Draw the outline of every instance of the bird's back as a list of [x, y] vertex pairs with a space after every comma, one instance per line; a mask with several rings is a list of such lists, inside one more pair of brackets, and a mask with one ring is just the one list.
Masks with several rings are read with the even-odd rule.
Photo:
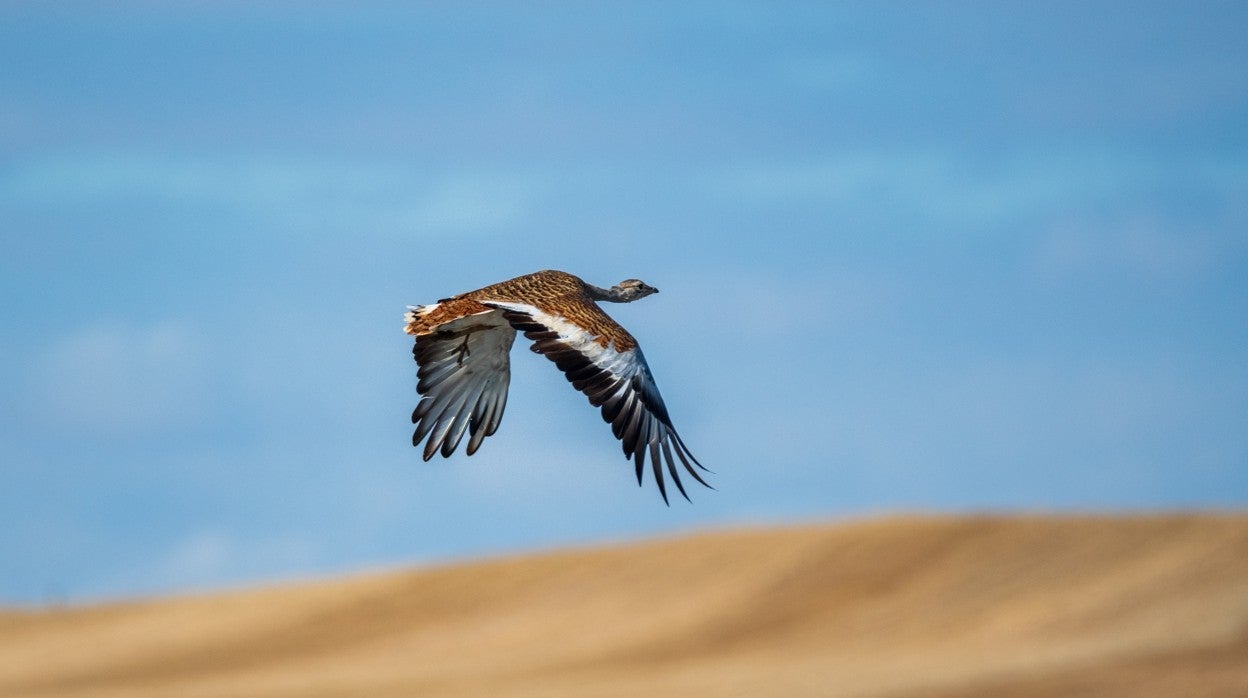
[[579, 278], [569, 273], [553, 270], [544, 270], [511, 279], [455, 296], [454, 298], [468, 298], [478, 300], [513, 301], [536, 305], [555, 303], [565, 303], [575, 299], [588, 299], [585, 283]]
[[[618, 351], [626, 351], [636, 347], [636, 340], [626, 330], [607, 315], [589, 295], [585, 282], [575, 275], [555, 270], [544, 270], [515, 278], [455, 296], [450, 301], [461, 304], [456, 307], [459, 312], [479, 312], [487, 308], [481, 302], [509, 302], [526, 304], [575, 324], [597, 338], [603, 347], [613, 344]], [[464, 304], [466, 300], [475, 305]], [[479, 306], [482, 310], [473, 310]]]

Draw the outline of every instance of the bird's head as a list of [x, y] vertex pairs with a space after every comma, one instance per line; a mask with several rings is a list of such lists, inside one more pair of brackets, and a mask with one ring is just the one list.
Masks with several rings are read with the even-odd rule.
[[648, 285], [637, 279], [627, 279], [610, 288], [611, 293], [618, 302], [631, 302], [653, 294], [658, 293], [658, 289]]

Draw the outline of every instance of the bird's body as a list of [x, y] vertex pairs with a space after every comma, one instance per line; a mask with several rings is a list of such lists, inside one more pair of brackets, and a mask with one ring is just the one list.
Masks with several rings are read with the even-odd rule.
[[413, 353], [418, 364], [418, 391], [423, 397], [413, 414], [413, 446], [425, 442], [423, 456], [426, 461], [439, 452], [449, 458], [465, 434], [469, 436], [466, 452], [472, 456], [486, 437], [496, 432], [505, 407], [510, 375], [509, 354], [517, 329], [533, 342], [532, 350], [548, 357], [602, 414], [622, 443], [625, 456], [634, 458], [639, 484], [648, 451], [659, 492], [667, 499], [662, 470], [663, 463], [683, 496], [688, 498], [678, 474], [677, 462], [705, 486], [694, 466], [700, 467], [677, 434], [636, 340], [600, 308], [596, 301], [628, 302], [658, 292], [635, 278], [608, 289], [597, 288], [572, 275], [557, 271], [541, 271], [444, 299], [437, 303], [409, 308], [405, 332], [416, 337]]

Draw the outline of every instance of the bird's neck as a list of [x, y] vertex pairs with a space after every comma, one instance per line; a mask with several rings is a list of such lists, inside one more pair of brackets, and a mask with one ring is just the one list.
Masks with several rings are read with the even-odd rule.
[[628, 302], [620, 296], [618, 290], [614, 288], [610, 289], [605, 289], [586, 283], [585, 285], [587, 293], [593, 300], [619, 303]]

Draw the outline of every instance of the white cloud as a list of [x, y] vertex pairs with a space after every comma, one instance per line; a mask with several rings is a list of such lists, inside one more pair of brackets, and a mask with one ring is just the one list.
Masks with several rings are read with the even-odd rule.
[[1138, 153], [1091, 149], [1060, 152], [1012, 151], [981, 157], [956, 151], [928, 148], [909, 150], [880, 148], [843, 153], [833, 157], [794, 161], [746, 163], [702, 172], [695, 181], [703, 182], [709, 195], [749, 206], [780, 207], [806, 206], [911, 212], [930, 222], [947, 224], [922, 226], [947, 236], [951, 226], [1019, 220], [1072, 208], [1135, 205], [1148, 201], [1157, 185], [1172, 181], [1174, 170], [1183, 170], [1202, 191], [1216, 192], [1227, 203], [1242, 198], [1242, 169], [1215, 159], [1200, 157], [1177, 163], [1160, 158], [1141, 157]]
[[35, 413], [43, 420], [57, 426], [103, 436], [111, 436], [150, 432], [186, 424], [204, 413], [203, 400], [208, 381], [207, 359], [194, 334], [182, 325], [168, 323], [142, 328], [99, 326], [83, 328], [54, 342], [35, 363], [29, 380]]
[[234, 544], [223, 534], [215, 531], [201, 531], [183, 540], [158, 563], [155, 578], [167, 580], [179, 585], [192, 584], [208, 579], [215, 579], [223, 576], [236, 553]]
[[1226, 247], [1225, 242], [1199, 231], [1178, 231], [1166, 221], [1155, 215], [1139, 213], [1117, 220], [1064, 219], [1052, 226], [1039, 242], [1035, 254], [1034, 271], [1041, 276], [1062, 278], [1071, 274], [1124, 272], [1159, 278], [1179, 278], [1203, 273], [1216, 263]]
[[265, 578], [273, 579], [296, 574], [307, 574], [316, 569], [321, 553], [317, 544], [310, 539], [285, 536], [264, 536], [239, 539], [216, 529], [204, 529], [187, 534], [137, 574], [131, 569], [125, 575], [132, 579], [142, 579], [147, 590], [160, 592], [215, 588], [249, 579]]
[[875, 151], [848, 154], [834, 158], [802, 162], [773, 162], [749, 164], [709, 172], [695, 180], [705, 182], [711, 193], [715, 193], [748, 203], [768, 205], [772, 204], [817, 203], [833, 204], [852, 200], [872, 191], [900, 186], [908, 181], [928, 183], [937, 181], [948, 164], [930, 154], [918, 153], [888, 153]]
[[89, 206], [136, 199], [153, 203], [212, 206], [214, 210], [239, 212], [275, 223], [273, 230], [297, 230], [308, 224], [329, 224], [357, 229], [480, 233], [509, 228], [521, 221], [544, 188], [541, 178], [530, 173], [467, 168], [433, 173], [388, 163], [300, 159], [258, 158], [244, 155], [194, 156], [99, 152], [63, 156], [51, 156], [12, 163], [0, 181], [0, 208]]
[[514, 225], [523, 218], [538, 189], [536, 183], [521, 177], [491, 176], [462, 174], [446, 178], [420, 193], [416, 198], [416, 202], [408, 211], [408, 222], [414, 227], [432, 227], [459, 230], [500, 230]]
[[831, 90], [847, 86], [861, 84], [876, 78], [879, 72], [877, 68], [865, 55], [855, 54], [842, 54], [838, 55], [803, 55], [786, 57], [777, 64], [778, 72], [781, 79], [796, 86], [815, 90]]

